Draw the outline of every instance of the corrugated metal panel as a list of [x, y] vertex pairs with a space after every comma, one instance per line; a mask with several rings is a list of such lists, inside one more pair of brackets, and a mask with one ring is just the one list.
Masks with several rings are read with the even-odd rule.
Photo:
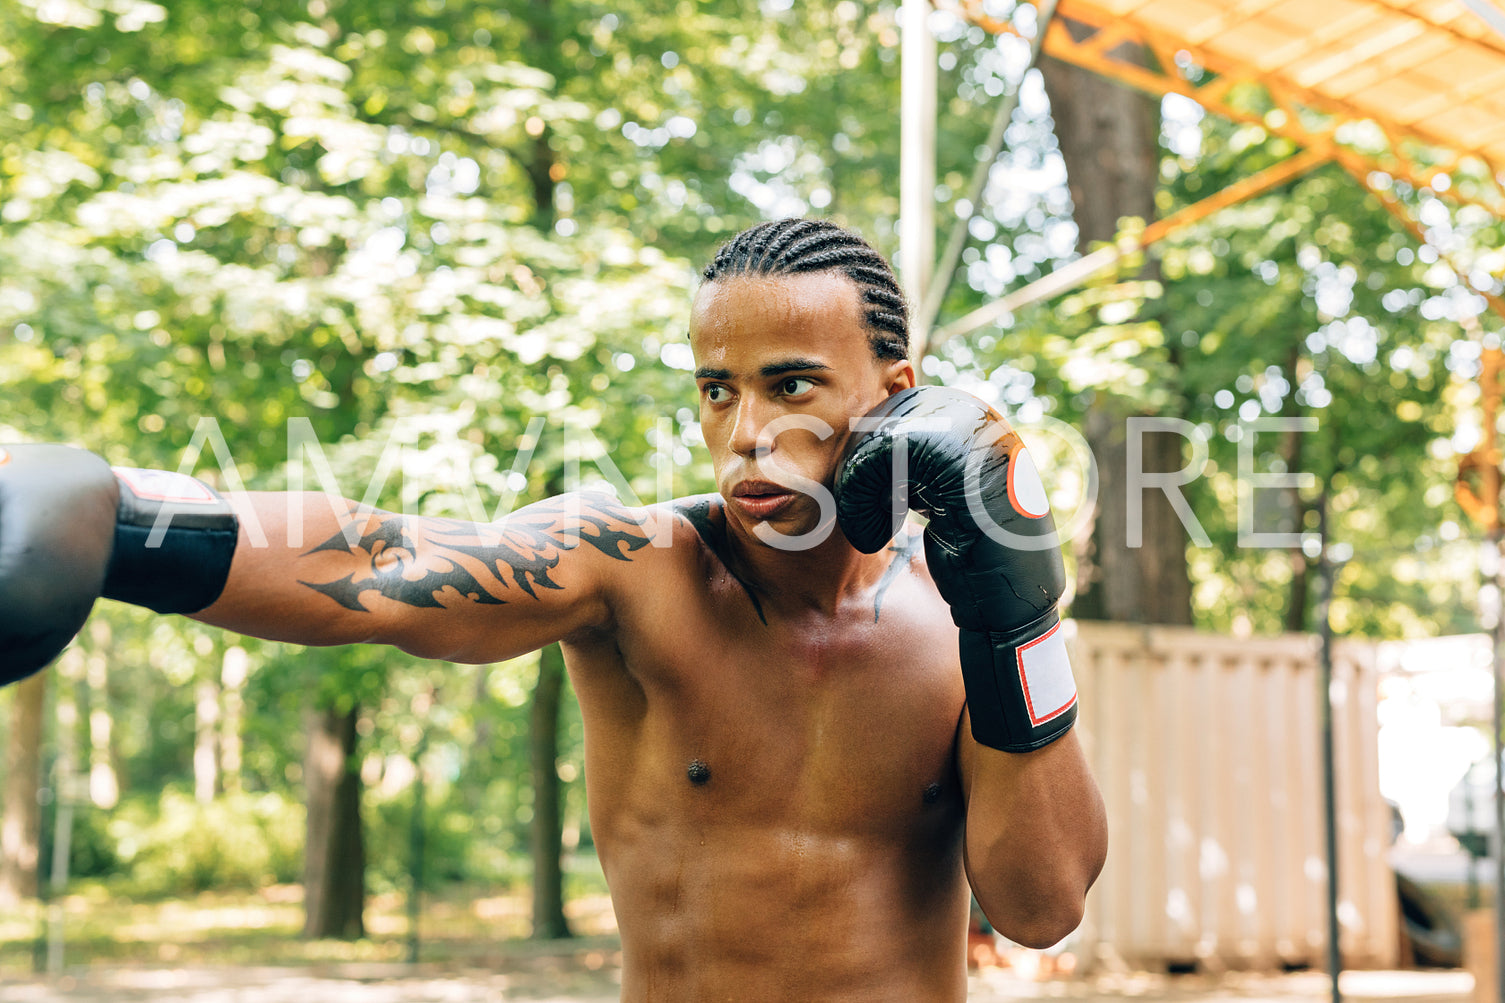
[[[1109, 861], [1090, 898], [1078, 942], [1086, 953], [1141, 964], [1195, 964], [1255, 967], [1322, 962], [1326, 929], [1317, 653], [1314, 639], [1304, 636], [1237, 640], [1179, 628], [1076, 622], [1067, 624], [1082, 701], [1078, 726], [1107, 805], [1110, 828]], [[1345, 640], [1335, 647], [1333, 692], [1339, 827], [1340, 907], [1345, 960], [1359, 966], [1390, 966], [1398, 961], [1398, 917], [1393, 875], [1385, 858], [1390, 816], [1378, 788], [1375, 645]]]

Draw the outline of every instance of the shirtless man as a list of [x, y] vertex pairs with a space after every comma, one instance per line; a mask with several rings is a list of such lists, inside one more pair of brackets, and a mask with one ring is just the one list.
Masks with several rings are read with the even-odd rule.
[[[435, 659], [498, 662], [560, 640], [583, 714], [590, 821], [621, 929], [624, 1000], [962, 1001], [969, 890], [1002, 936], [1029, 946], [1048, 947], [1075, 928], [1107, 848], [1103, 807], [1073, 730], [1075, 692], [1054, 625], [1061, 578], [1059, 551], [1034, 541], [1054, 531], [1037, 482], [1028, 483], [1016, 437], [980, 401], [938, 387], [914, 390], [902, 301], [887, 265], [861, 238], [821, 221], [767, 223], [738, 236], [719, 253], [694, 301], [691, 331], [703, 427], [720, 493], [636, 511], [606, 497], [565, 496], [536, 503], [491, 526], [379, 512], [317, 494], [250, 493], [227, 501], [177, 475], [110, 469], [94, 455], [60, 446], [12, 446], [0, 468], [0, 683], [44, 665], [77, 629], [98, 593], [256, 636], [316, 645], [379, 642]], [[894, 528], [894, 478], [908, 463], [908, 491], [931, 526]], [[152, 547], [147, 538], [163, 505], [178, 514]], [[890, 432], [851, 425], [877, 407]]]

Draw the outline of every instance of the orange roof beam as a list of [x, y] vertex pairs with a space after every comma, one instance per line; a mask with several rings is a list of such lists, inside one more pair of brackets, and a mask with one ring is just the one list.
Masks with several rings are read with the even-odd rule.
[[1231, 184], [1213, 195], [1150, 224], [1138, 233], [1124, 235], [1118, 240], [1064, 265], [1049, 274], [982, 306], [934, 332], [929, 345], [932, 350], [951, 338], [971, 332], [1023, 307], [1069, 290], [1144, 248], [1221, 210], [1294, 179], [1327, 161], [1328, 157], [1324, 151], [1306, 150]]
[[[1206, 24], [1192, 24], [1175, 34], [1133, 20], [1133, 16], [1114, 16], [1092, 0], [1063, 0], [1061, 14], [1053, 23], [1044, 43], [1047, 54], [1156, 96], [1175, 92], [1232, 121], [1254, 125], [1304, 146], [1314, 145], [1314, 136], [1362, 156], [1374, 166], [1418, 188], [1433, 186], [1439, 174], [1451, 174], [1467, 156], [1483, 164], [1483, 177], [1469, 177], [1470, 192], [1461, 185], [1437, 185], [1440, 195], [1454, 202], [1475, 204], [1505, 219], [1505, 195], [1496, 166], [1484, 151], [1493, 134], [1486, 130], [1471, 131], [1465, 141], [1455, 142], [1431, 128], [1422, 106], [1397, 108], [1388, 121], [1319, 93], [1310, 85], [1328, 81], [1344, 64], [1334, 56], [1297, 74], [1280, 73], [1280, 67], [1320, 50], [1313, 39], [1294, 39], [1273, 70], [1249, 59], [1237, 60], [1205, 51], [1199, 43], [1264, 11], [1271, 4], [1265, 0], [1233, 4]], [[1347, 65], [1358, 88], [1359, 77], [1383, 79], [1436, 55], [1435, 45], [1443, 36], [1462, 42], [1472, 41], [1453, 27], [1418, 18], [1414, 23], [1434, 29], [1439, 36], [1409, 47], [1397, 28], [1368, 39]], [[1378, 152], [1354, 149], [1338, 138], [1342, 125], [1367, 122], [1386, 148]], [[1238, 107], [1228, 99], [1238, 85], [1253, 83], [1262, 87], [1275, 105], [1274, 114]], [[1497, 90], [1494, 74], [1440, 92], [1428, 102], [1460, 100]], [[980, 16], [979, 0], [966, 0], [958, 6], [949, 0], [935, 0], [992, 32], [1012, 30], [1005, 22]], [[1114, 48], [1126, 41], [1146, 46], [1161, 64], [1158, 70], [1114, 59]], [[1176, 56], [1183, 52], [1214, 76], [1206, 83], [1189, 81], [1177, 69]], [[1308, 128], [1301, 118], [1316, 113], [1329, 123], [1321, 129]], [[1064, 17], [1089, 31], [1078, 40], [1062, 21]], [[1439, 162], [1424, 162], [1435, 155]]]

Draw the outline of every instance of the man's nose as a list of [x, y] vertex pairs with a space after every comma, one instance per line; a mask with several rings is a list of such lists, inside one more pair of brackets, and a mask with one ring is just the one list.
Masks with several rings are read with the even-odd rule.
[[755, 395], [745, 395], [738, 403], [729, 447], [739, 455], [753, 459], [761, 458], [771, 452], [772, 440], [760, 441], [763, 432], [771, 417], [768, 411], [767, 402], [761, 400]]

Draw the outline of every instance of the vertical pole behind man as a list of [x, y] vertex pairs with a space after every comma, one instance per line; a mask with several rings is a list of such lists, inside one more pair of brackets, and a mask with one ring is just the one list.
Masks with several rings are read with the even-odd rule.
[[[929, 0], [904, 0], [902, 11], [900, 191], [900, 239], [898, 275], [905, 297], [914, 309], [923, 303], [934, 265], [935, 226], [934, 221], [937, 94], [937, 44], [927, 22], [932, 8]], [[929, 332], [911, 328], [910, 339], [914, 346], [925, 346]]]
[[[1501, 724], [1505, 717], [1505, 644], [1505, 609], [1501, 609], [1501, 601], [1505, 596], [1505, 569], [1501, 551], [1502, 532], [1498, 519], [1488, 535], [1494, 565], [1495, 607], [1492, 629], [1493, 712], [1491, 722], [1494, 775], [1494, 831], [1490, 845], [1494, 863], [1494, 966], [1496, 978], [1495, 999], [1505, 1002], [1505, 916], [1501, 912], [1505, 902], [1505, 786], [1502, 782], [1501, 765], [1505, 750], [1502, 746]], [[1494, 500], [1497, 507], [1500, 500], [1497, 496]]]
[[1333, 676], [1331, 606], [1334, 589], [1335, 568], [1329, 553], [1327, 522], [1328, 499], [1325, 494], [1318, 499], [1318, 538], [1321, 546], [1318, 566], [1320, 591], [1318, 601], [1317, 616], [1320, 644], [1319, 648], [1321, 729], [1327, 880], [1327, 966], [1330, 978], [1330, 997], [1333, 1003], [1341, 1003], [1340, 976], [1342, 966], [1340, 937], [1341, 929], [1338, 917], [1339, 874], [1332, 694]]

